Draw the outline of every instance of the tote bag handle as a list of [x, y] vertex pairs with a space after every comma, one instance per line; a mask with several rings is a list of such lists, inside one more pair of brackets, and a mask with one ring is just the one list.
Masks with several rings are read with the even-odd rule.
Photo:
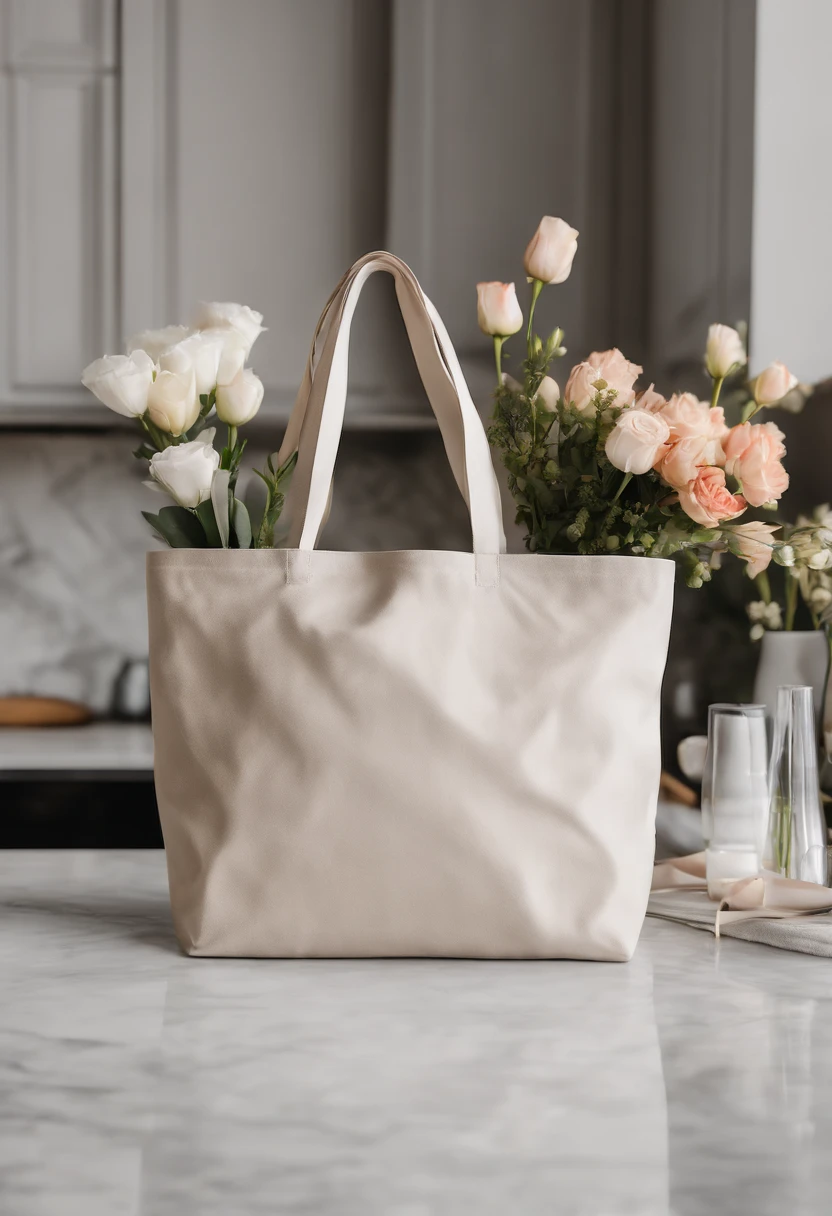
[[[350, 325], [363, 284], [371, 274], [383, 269], [392, 275], [414, 356], [442, 434], [449, 459], [470, 511], [474, 552], [482, 555], [506, 552], [499, 492], [485, 433], [445, 327], [410, 270], [401, 260], [387, 253], [375, 253], [360, 260], [343, 279], [319, 321], [319, 333], [329, 322], [319, 358], [315, 361], [317, 335], [280, 456], [297, 433], [298, 463], [292, 485], [292, 521], [288, 545], [303, 550], [313, 550], [325, 517], [346, 404]], [[308, 376], [308, 396], [303, 392]]]

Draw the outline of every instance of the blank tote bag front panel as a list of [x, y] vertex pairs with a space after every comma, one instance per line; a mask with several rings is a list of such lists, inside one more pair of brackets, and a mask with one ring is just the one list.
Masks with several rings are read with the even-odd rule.
[[[147, 555], [156, 787], [165, 840], [174, 926], [186, 953], [223, 956], [440, 956], [625, 960], [635, 949], [650, 886], [659, 767], [659, 696], [671, 616], [674, 566], [668, 561], [631, 557], [506, 555], [497, 485], [484, 432], [444, 326], [405, 264], [380, 252], [358, 261], [333, 294], [322, 317], [281, 455], [298, 448], [288, 548], [268, 551], [172, 550]], [[459, 487], [470, 509], [474, 552], [325, 552], [315, 548], [326, 514], [345, 404], [350, 323], [363, 283], [377, 269], [391, 272], [419, 368]]]

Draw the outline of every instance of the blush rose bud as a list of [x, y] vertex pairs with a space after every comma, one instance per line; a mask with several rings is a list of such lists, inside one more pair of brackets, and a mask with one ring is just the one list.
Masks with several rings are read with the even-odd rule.
[[544, 216], [541, 221], [525, 252], [524, 267], [529, 281], [537, 280], [546, 284], [556, 284], [564, 282], [569, 276], [577, 248], [578, 231], [558, 217]]
[[523, 324], [523, 315], [517, 297], [514, 283], [482, 282], [477, 284], [477, 300], [478, 322], [481, 331], [490, 336], [504, 338], [512, 335], [519, 331]]
[[713, 324], [709, 327], [705, 357], [706, 370], [714, 380], [720, 380], [747, 363], [747, 356], [742, 338], [735, 328], [719, 324]]
[[772, 406], [782, 400], [798, 383], [797, 377], [792, 374], [784, 363], [775, 361], [768, 366], [755, 380], [752, 387], [755, 402], [760, 407]]
[[194, 370], [183, 358], [176, 357], [176, 369], [162, 370], [157, 374], [148, 394], [148, 414], [152, 422], [163, 432], [178, 436], [186, 432], [196, 421], [199, 415], [200, 407]]

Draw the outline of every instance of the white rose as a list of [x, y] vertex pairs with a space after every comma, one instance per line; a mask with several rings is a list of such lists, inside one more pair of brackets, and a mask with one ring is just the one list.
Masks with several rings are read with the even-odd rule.
[[198, 395], [211, 393], [218, 381], [218, 373], [225, 346], [225, 334], [218, 330], [206, 330], [193, 333], [174, 344], [161, 354], [159, 361], [162, 370], [173, 371], [185, 371], [189, 366], [193, 367]]
[[537, 279], [547, 284], [556, 284], [564, 281], [568, 278], [577, 249], [578, 230], [574, 229], [562, 219], [550, 216], [544, 216], [526, 250], [524, 258], [524, 267], [529, 280]]
[[178, 352], [168, 359], [175, 366], [158, 372], [148, 395], [148, 413], [151, 421], [162, 431], [177, 436], [187, 431], [198, 419], [200, 408], [193, 366], [182, 352]]
[[705, 362], [707, 370], [714, 379], [721, 379], [737, 368], [746, 365], [747, 356], [742, 339], [734, 328], [719, 324], [712, 324], [709, 328], [706, 346]]
[[778, 402], [798, 384], [798, 380], [782, 362], [772, 362], [755, 380], [753, 386], [753, 393], [756, 403], [762, 407], [773, 405]]
[[539, 387], [536, 399], [540, 398], [547, 410], [552, 413], [556, 412], [557, 405], [560, 398], [560, 390], [556, 381], [551, 376], [544, 376]]
[[172, 446], [152, 456], [149, 467], [151, 478], [180, 505], [187, 508], [195, 508], [209, 497], [214, 474], [219, 465], [220, 459], [219, 453], [201, 438], [176, 446]]
[[131, 354], [138, 349], [144, 349], [156, 362], [163, 352], [186, 337], [191, 331], [188, 326], [172, 325], [163, 328], [144, 330], [130, 338], [126, 345], [127, 354]]
[[523, 326], [523, 315], [517, 298], [514, 284], [493, 281], [477, 283], [477, 300], [478, 324], [483, 333], [497, 337], [507, 337], [517, 332]]
[[197, 328], [201, 330], [215, 328], [235, 331], [242, 339], [247, 357], [256, 339], [265, 330], [262, 325], [263, 315], [247, 306], [234, 303], [202, 302], [199, 307], [195, 323]]
[[124, 417], [141, 417], [146, 411], [155, 368], [152, 358], [143, 350], [137, 350], [128, 355], [105, 356], [87, 365], [82, 374], [82, 383], [107, 407]]
[[229, 426], [241, 426], [248, 422], [257, 414], [264, 396], [264, 386], [258, 376], [250, 369], [246, 368], [240, 370], [235, 378], [228, 385], [217, 385], [216, 404], [217, 416]]
[[652, 468], [660, 451], [669, 439], [669, 427], [660, 415], [635, 408], [629, 408], [620, 415], [606, 442], [605, 449], [607, 457], [614, 466], [625, 473], [643, 474]]

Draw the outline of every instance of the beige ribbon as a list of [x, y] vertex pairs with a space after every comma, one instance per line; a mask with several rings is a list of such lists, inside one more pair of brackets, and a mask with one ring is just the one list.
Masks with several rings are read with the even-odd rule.
[[[720, 936], [720, 924], [753, 919], [794, 919], [832, 911], [832, 889], [818, 884], [792, 879], [764, 870], [757, 876], [740, 879], [730, 886], [716, 908], [714, 930], [716, 938]], [[707, 891], [705, 852], [655, 863], [651, 891], [665, 893], [676, 891]]]

